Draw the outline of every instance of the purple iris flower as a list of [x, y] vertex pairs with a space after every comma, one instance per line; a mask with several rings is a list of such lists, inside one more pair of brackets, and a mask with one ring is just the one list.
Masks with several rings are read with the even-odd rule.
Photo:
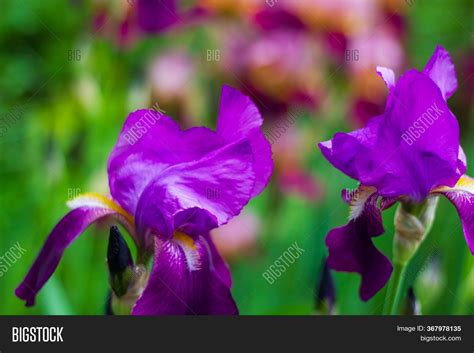
[[306, 29], [305, 24], [293, 13], [287, 9], [283, 7], [279, 7], [266, 7], [258, 12], [253, 16], [253, 20], [255, 24], [264, 30], [268, 31], [275, 30], [279, 30], [283, 28], [288, 29], [298, 30], [302, 30]]
[[174, 0], [137, 0], [137, 14], [136, 16], [138, 28], [143, 32], [149, 34], [163, 32], [173, 28], [177, 28], [199, 22], [199, 21], [208, 17], [208, 12], [200, 6], [192, 6], [188, 9], [184, 9], [180, 1]]
[[273, 164], [270, 145], [261, 131], [262, 117], [250, 98], [225, 85], [222, 91], [216, 132], [203, 126], [183, 130], [170, 118], [154, 110], [137, 110], [129, 115], [108, 161], [108, 173], [111, 198], [91, 193], [80, 196], [67, 203], [72, 209], [54, 228], [26, 277], [16, 290], [16, 295], [29, 306], [34, 304], [37, 293], [53, 273], [65, 249], [91, 224], [106, 217], [113, 217], [127, 229], [137, 246], [137, 259], [146, 258], [148, 254], [154, 253], [153, 267], [147, 285], [133, 307], [132, 313], [139, 315], [180, 314], [237, 314], [238, 310], [230, 292], [231, 276], [225, 263], [218, 253], [209, 235], [210, 230], [226, 223], [240, 212], [247, 203], [264, 189], [272, 172]]
[[140, 29], [147, 33], [152, 33], [162, 31], [173, 26], [181, 21], [181, 15], [175, 0], [138, 0], [137, 5], [137, 22]]
[[326, 244], [329, 250], [328, 264], [334, 270], [360, 273], [362, 277], [360, 295], [363, 300], [368, 300], [386, 284], [392, 272], [392, 264], [374, 245], [371, 238], [384, 234], [381, 212], [399, 201], [418, 204], [432, 197], [444, 195], [454, 204], [461, 220], [466, 240], [470, 250], [474, 254], [474, 180], [464, 175], [466, 168], [466, 158], [459, 144], [459, 128], [457, 120], [447, 105], [447, 100], [457, 89], [455, 69], [448, 52], [439, 45], [423, 70], [410, 69], [396, 81], [393, 70], [378, 66], [377, 71], [390, 89], [384, 113], [371, 119], [364, 128], [348, 133], [336, 133], [333, 139], [319, 144], [322, 153], [333, 166], [361, 183], [357, 192], [343, 191], [343, 199], [352, 206], [348, 224], [330, 231], [326, 239]]

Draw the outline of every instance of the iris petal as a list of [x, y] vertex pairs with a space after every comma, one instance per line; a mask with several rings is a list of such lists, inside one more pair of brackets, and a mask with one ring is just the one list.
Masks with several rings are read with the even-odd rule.
[[64, 216], [60, 222], [53, 229], [36, 259], [25, 278], [15, 291], [15, 294], [21, 299], [25, 300], [27, 306], [34, 305], [36, 295], [54, 272], [65, 250], [88, 226], [102, 218], [109, 216], [115, 216], [128, 230], [133, 227], [129, 222], [130, 217], [125, 213], [122, 212], [118, 205], [114, 205], [112, 201], [102, 197], [98, 197], [92, 194], [87, 194], [76, 199], [71, 202], [71, 207], [77, 207]]
[[[249, 142], [244, 140], [227, 146], [210, 154], [198, 161], [178, 164], [165, 170], [147, 186], [143, 192], [138, 204], [136, 218], [138, 233], [144, 233], [150, 230], [154, 234], [170, 239], [175, 229], [175, 218], [182, 212], [189, 209], [202, 209], [211, 219], [201, 223], [213, 226], [222, 225], [238, 214], [250, 199], [255, 182], [255, 177], [253, 169], [253, 155]], [[208, 231], [211, 229], [201, 229], [201, 231]]]
[[137, 110], [128, 116], [115, 146], [109, 158], [108, 165], [109, 186], [112, 195], [126, 211], [132, 214], [136, 212], [137, 202], [146, 186], [167, 168], [174, 165], [198, 160], [210, 153], [242, 139], [249, 140], [253, 155], [253, 167], [256, 178], [252, 196], [259, 194], [268, 182], [273, 166], [270, 144], [265, 138], [261, 130], [262, 118], [256, 107], [249, 98], [233, 88], [223, 86], [219, 111], [217, 133], [205, 127], [197, 127], [186, 130], [181, 130], [177, 123], [167, 116], [159, 112], [151, 110]]
[[152, 33], [164, 30], [170, 27], [181, 20], [178, 11], [176, 0], [138, 0], [137, 7], [137, 22], [140, 29], [147, 33]]
[[395, 88], [391, 90], [384, 114], [370, 120], [367, 127], [348, 133], [337, 133], [332, 140], [319, 144], [323, 155], [337, 168], [364, 185], [374, 186], [383, 197], [409, 196], [416, 201], [424, 200], [433, 188], [443, 185], [453, 186], [459, 178], [462, 167], [459, 161], [459, 127], [456, 119], [449, 109], [438, 88], [431, 79], [415, 70], [410, 70], [399, 79]]
[[395, 83], [396, 83], [395, 79], [395, 75], [393, 71], [393, 70], [390, 69], [385, 67], [379, 66], [376, 67], [376, 72], [381, 76], [389, 90], [390, 90], [395, 87]]
[[433, 191], [435, 193], [440, 193], [447, 197], [452, 202], [456, 208], [461, 221], [466, 241], [471, 252], [474, 254], [474, 179], [467, 176], [463, 176], [454, 187], [445, 187], [439, 188]]
[[[343, 194], [343, 198], [350, 201], [353, 205], [353, 209], [349, 223], [344, 226], [331, 230], [326, 238], [326, 244], [329, 250], [329, 254], [327, 262], [329, 267], [337, 271], [354, 272], [359, 273], [362, 278], [360, 289], [360, 296], [362, 300], [367, 301], [379, 291], [387, 283], [392, 271], [392, 266], [388, 258], [379, 251], [374, 245], [371, 238], [378, 236], [384, 233], [382, 221], [381, 211], [377, 205], [378, 193], [373, 189], [366, 188], [359, 190], [350, 197], [346, 194]], [[363, 200], [360, 208], [356, 203], [358, 199]]]
[[186, 130], [181, 130], [178, 124], [169, 117], [153, 110], [138, 110], [129, 115], [123, 127], [117, 142], [109, 158], [108, 165], [109, 186], [112, 196], [119, 202], [121, 206], [131, 214], [135, 213], [138, 200], [142, 192], [149, 182], [168, 167], [176, 164], [200, 159], [208, 153], [222, 146], [223, 140], [214, 132], [208, 128], [198, 127]]
[[256, 177], [256, 182], [252, 193], [252, 197], [258, 195], [265, 187], [268, 182], [273, 169], [272, 154], [270, 143], [266, 139], [261, 129], [263, 122], [262, 117], [254, 103], [249, 98], [233, 88], [224, 85], [222, 89], [218, 118], [217, 132], [229, 143], [245, 138], [249, 139], [254, 156], [254, 162], [253, 166]]
[[[238, 314], [238, 310], [230, 292], [229, 286], [221, 280], [220, 276], [211, 265], [210, 237], [200, 236], [194, 243], [194, 249], [184, 249], [182, 244], [174, 239], [170, 240], [155, 239], [155, 256], [153, 268], [148, 284], [132, 311], [133, 315], [182, 315], [186, 314], [197, 315], [229, 315]], [[199, 269], [188, 265], [190, 256], [185, 253], [193, 250], [199, 258], [200, 264]]]
[[445, 100], [452, 96], [452, 94], [456, 91], [458, 84], [456, 76], [455, 67], [451, 59], [449, 54], [443, 47], [438, 45], [429, 61], [426, 65], [423, 71], [426, 74], [434, 81], [439, 88]]

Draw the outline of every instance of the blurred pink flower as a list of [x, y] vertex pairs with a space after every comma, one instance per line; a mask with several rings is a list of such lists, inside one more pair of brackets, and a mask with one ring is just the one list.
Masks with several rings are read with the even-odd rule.
[[322, 75], [320, 49], [316, 41], [305, 32], [294, 30], [277, 30], [261, 33], [254, 33], [247, 30], [236, 37], [221, 35], [221, 41], [228, 44], [223, 46], [223, 73], [228, 75], [231, 80], [238, 78], [237, 83], [241, 85], [251, 93], [258, 96], [257, 103], [261, 103], [262, 110], [267, 117], [275, 110], [280, 113], [285, 111], [289, 105], [296, 104], [304, 105], [309, 108], [316, 109], [320, 100]]
[[394, 32], [387, 28], [383, 27], [373, 31], [368, 31], [360, 34], [350, 39], [348, 46], [348, 51], [357, 51], [358, 55], [357, 60], [349, 60], [349, 66], [351, 71], [356, 74], [367, 69], [372, 70], [376, 66], [392, 67], [397, 71], [401, 69], [405, 59], [402, 44]]
[[[274, 173], [278, 186], [283, 193], [288, 193], [297, 195], [305, 200], [315, 201], [321, 198], [322, 192], [320, 184], [311, 172], [305, 168], [305, 159], [311, 149], [311, 145], [302, 133], [295, 126], [291, 126], [275, 139], [269, 138], [272, 144], [272, 148], [274, 159], [275, 172]], [[280, 123], [278, 121], [273, 125], [276, 126]], [[269, 130], [265, 133], [268, 137]]]
[[153, 61], [150, 67], [149, 74], [153, 96], [158, 100], [164, 103], [178, 100], [184, 96], [190, 83], [196, 72], [192, 57], [184, 50], [180, 49], [175, 49], [159, 55]]
[[351, 107], [351, 119], [355, 126], [364, 126], [370, 118], [382, 113], [384, 109], [386, 96], [388, 92], [383, 82], [375, 72], [375, 66], [391, 67], [396, 72], [400, 72], [405, 64], [405, 58], [404, 49], [400, 39], [394, 31], [389, 28], [382, 27], [373, 32], [365, 33], [351, 39], [348, 45], [347, 51], [351, 55], [348, 63], [348, 67], [353, 93], [354, 91]]
[[229, 259], [244, 255], [248, 255], [254, 252], [257, 246], [257, 242], [261, 225], [260, 221], [256, 215], [250, 211], [246, 210], [223, 226], [212, 230], [211, 233], [211, 237], [219, 252], [224, 258]]
[[[174, 48], [167, 51], [163, 51], [151, 61], [148, 71], [147, 78], [148, 78], [151, 92], [151, 101], [149, 105], [164, 111], [169, 114], [173, 114], [183, 127], [190, 127], [202, 123], [201, 117], [195, 114], [196, 110], [200, 109], [198, 101], [201, 101], [196, 80], [197, 71], [195, 59], [183, 48]], [[158, 103], [159, 107], [155, 107]]]
[[373, 20], [377, 15], [377, 2], [372, 0], [283, 0], [284, 6], [293, 10], [309, 27], [331, 32], [353, 33], [369, 27]]

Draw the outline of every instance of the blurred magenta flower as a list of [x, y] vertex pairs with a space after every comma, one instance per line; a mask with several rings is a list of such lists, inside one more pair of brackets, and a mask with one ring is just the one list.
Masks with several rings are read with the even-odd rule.
[[368, 300], [384, 286], [392, 272], [392, 264], [374, 245], [371, 238], [384, 233], [381, 212], [398, 201], [415, 205], [420, 205], [429, 198], [444, 194], [455, 206], [462, 222], [466, 240], [470, 250], [474, 252], [474, 180], [464, 175], [466, 168], [466, 158], [459, 144], [459, 128], [457, 120], [447, 105], [447, 99], [456, 91], [457, 83], [454, 66], [447, 51], [439, 45], [422, 72], [411, 68], [396, 83], [394, 71], [384, 67], [378, 67], [377, 71], [389, 88], [389, 94], [384, 114], [371, 119], [366, 127], [349, 133], [338, 133], [330, 140], [319, 144], [322, 153], [332, 165], [362, 184], [356, 192], [343, 192], [343, 199], [351, 205], [351, 213], [348, 225], [331, 230], [325, 240], [329, 250], [328, 265], [335, 270], [360, 273], [362, 277], [360, 295], [363, 300]]
[[133, 44], [139, 39], [144, 36], [162, 33], [170, 30], [179, 29], [185, 26], [193, 24], [195, 20], [199, 20], [204, 15], [200, 9], [196, 7], [185, 9], [175, 0], [127, 0], [117, 5], [112, 3], [108, 4], [100, 1], [95, 2], [96, 11], [93, 20], [93, 25], [94, 33], [100, 33], [113, 40], [122, 47], [127, 47]]
[[106, 217], [115, 217], [129, 232], [138, 248], [137, 262], [146, 266], [148, 257], [154, 252], [153, 267], [147, 284], [131, 312], [138, 315], [183, 314], [237, 314], [238, 310], [230, 292], [231, 275], [210, 238], [209, 231], [228, 222], [241, 211], [251, 198], [259, 194], [265, 187], [271, 174], [273, 165], [270, 146], [261, 131], [262, 117], [252, 101], [235, 89], [223, 86], [216, 132], [201, 126], [182, 131], [171, 118], [151, 110], [139, 110], [129, 114], [108, 162], [109, 185], [112, 198], [91, 194], [81, 195], [68, 203], [71, 210], [54, 228], [26, 277], [16, 290], [16, 295], [29, 306], [34, 304], [36, 295], [55, 270], [65, 250], [89, 225]]
[[261, 8], [267, 6], [266, 1], [256, 0], [197, 0], [197, 7], [214, 14], [229, 14], [236, 15], [249, 16], [253, 14]]
[[322, 94], [322, 77], [321, 62], [317, 42], [304, 32], [293, 30], [274, 30], [269, 32], [259, 33], [249, 32], [227, 32], [222, 39], [224, 74], [228, 74], [230, 79], [238, 78], [237, 82], [254, 95], [258, 97], [256, 103], [261, 105], [261, 109], [265, 109], [266, 115], [276, 114], [285, 112], [291, 104], [302, 105], [311, 109], [316, 109], [319, 105]]
[[274, 30], [282, 29], [305, 30], [306, 26], [297, 15], [284, 6], [284, 2], [282, 4], [283, 6], [277, 6], [281, 4], [277, 3], [276, 6], [269, 6], [265, 7], [256, 13], [255, 14], [252, 19], [253, 23], [262, 29], [267, 31]]
[[175, 25], [181, 21], [181, 15], [176, 0], [130, 0], [128, 1], [134, 4], [131, 6], [136, 6], [137, 25], [140, 30], [146, 33], [153, 33], [165, 30]]

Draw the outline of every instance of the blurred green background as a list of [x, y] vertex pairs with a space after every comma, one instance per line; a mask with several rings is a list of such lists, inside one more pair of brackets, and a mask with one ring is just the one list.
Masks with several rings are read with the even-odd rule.
[[[130, 111], [157, 103], [171, 116], [176, 116], [183, 99], [191, 102], [186, 106], [194, 123], [214, 127], [221, 83], [238, 84], [239, 80], [217, 73], [213, 63], [206, 61], [207, 50], [219, 47], [206, 22], [188, 29], [144, 36], [125, 46], [116, 43], [113, 26], [106, 32], [95, 29], [93, 24], [101, 9], [113, 9], [128, 6], [127, 2], [3, 0], [0, 15], [0, 117], [14, 117], [14, 122], [3, 128], [0, 140], [0, 256], [17, 242], [27, 251], [0, 276], [0, 314], [103, 314], [108, 285], [107, 280], [106, 254], [108, 231], [107, 225], [92, 226], [67, 250], [56, 272], [38, 296], [36, 306], [28, 309], [14, 294], [14, 290], [24, 277], [51, 229], [67, 210], [65, 203], [72, 193], [91, 191], [108, 194], [106, 162], [124, 121]], [[345, 224], [349, 210], [340, 198], [340, 189], [357, 187], [356, 183], [329, 165], [317, 148], [317, 142], [329, 139], [336, 131], [351, 131], [349, 70], [337, 70], [339, 65], [326, 60], [321, 88], [327, 99], [322, 109], [308, 109], [301, 113], [294, 126], [308, 141], [301, 157], [306, 171], [319, 183], [320, 193], [316, 200], [309, 200], [296, 193], [284, 193], [273, 180], [265, 192], [246, 207], [258, 220], [259, 225], [255, 240], [247, 249], [228, 256], [234, 279], [233, 293], [242, 314], [312, 314], [315, 306], [315, 289], [326, 252], [324, 237], [331, 228]], [[462, 142], [468, 161], [468, 174], [474, 174], [474, 118], [472, 104], [473, 70], [473, 1], [415, 1], [402, 12], [406, 34], [402, 40], [406, 60], [404, 67], [423, 67], [438, 43], [451, 53], [457, 69], [459, 88], [449, 105], [461, 124]], [[407, 281], [413, 285], [424, 314], [474, 314], [474, 260], [466, 245], [456, 211], [447, 200], [440, 200], [433, 229], [410, 265]], [[150, 92], [148, 70], [151, 60], [171, 48], [184, 48], [194, 59], [198, 68], [192, 76], [193, 89], [185, 98], [169, 104], [158, 101]], [[365, 304], [358, 297], [359, 275], [333, 272], [336, 283], [337, 312], [343, 314], [379, 314], [382, 309], [385, 289]], [[261, 274], [295, 241], [306, 251], [273, 285], [266, 282]], [[387, 256], [391, 254], [394, 208], [384, 213], [386, 234], [376, 239], [376, 244]]]

